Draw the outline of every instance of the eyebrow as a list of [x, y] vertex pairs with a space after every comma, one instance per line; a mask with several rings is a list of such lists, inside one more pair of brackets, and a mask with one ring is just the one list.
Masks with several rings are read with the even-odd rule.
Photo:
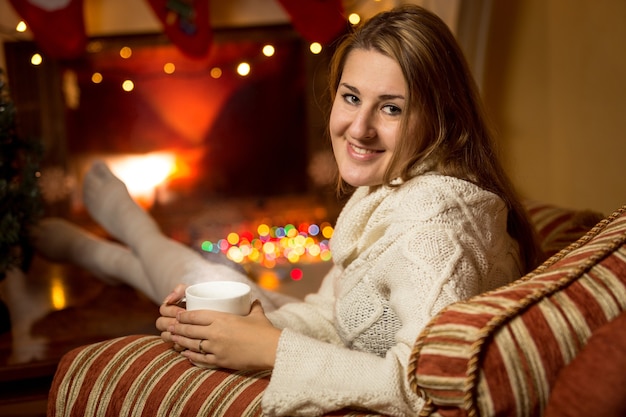
[[[387, 100], [392, 100], [397, 99], [404, 100], [405, 98], [403, 95], [385, 94], [378, 96], [380, 99]], [[360, 93], [359, 89], [344, 82], [343, 82], [339, 84], [356, 94], [360, 94]]]

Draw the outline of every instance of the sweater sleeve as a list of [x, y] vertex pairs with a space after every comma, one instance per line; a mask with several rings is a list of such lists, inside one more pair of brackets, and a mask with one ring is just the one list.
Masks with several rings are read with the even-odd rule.
[[318, 291], [305, 297], [303, 302], [289, 303], [284, 305], [278, 310], [268, 313], [267, 316], [274, 326], [281, 329], [288, 327], [292, 330], [316, 339], [335, 344], [342, 344], [335, 329], [333, 315], [335, 299], [334, 294], [334, 281], [340, 274], [340, 269], [334, 265], [324, 278]]

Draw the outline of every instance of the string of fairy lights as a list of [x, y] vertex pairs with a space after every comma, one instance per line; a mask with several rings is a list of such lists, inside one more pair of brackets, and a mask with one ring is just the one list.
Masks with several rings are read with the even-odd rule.
[[[249, 62], [242, 61], [235, 67], [235, 71], [239, 76], [246, 77], [251, 73], [252, 68]], [[122, 46], [119, 50], [119, 56], [124, 59], [129, 59], [133, 53], [131, 46]], [[39, 52], [35, 52], [30, 59], [31, 65], [38, 66], [44, 63], [44, 57]], [[313, 42], [309, 44], [309, 52], [317, 56], [322, 52], [323, 46], [318, 42]], [[164, 73], [170, 75], [176, 73], [176, 65], [172, 62], [166, 62], [162, 69]], [[91, 41], [87, 47], [87, 51], [92, 53], [101, 50], [102, 44], [98, 41]], [[262, 47], [262, 54], [267, 57], [273, 56], [275, 52], [275, 46], [268, 44]], [[358, 24], [361, 20], [359, 13], [350, 13], [347, 18], [348, 22], [353, 25]], [[211, 77], [217, 79], [221, 77], [223, 73], [223, 69], [219, 67], [212, 67], [209, 72]], [[124, 91], [129, 92], [134, 89], [134, 84], [132, 80], [128, 79], [123, 81], [121, 87]], [[20, 20], [14, 29], [18, 33], [25, 33], [28, 29], [26, 22]], [[103, 74], [95, 71], [92, 75], [91, 80], [94, 84], [100, 84], [104, 79]]]
[[202, 241], [200, 245], [202, 251], [217, 254], [222, 254], [232, 261], [241, 264], [254, 263], [270, 269], [282, 264], [293, 264], [305, 261], [309, 262], [328, 261], [332, 258], [329, 243], [334, 230], [330, 223], [324, 221], [319, 224], [303, 222], [297, 225], [287, 224], [283, 226], [272, 226], [265, 223], [259, 224], [254, 231], [247, 230], [239, 232], [230, 232], [225, 237], [215, 241], [207, 240]]
[[282, 226], [272, 226], [267, 223], [261, 222], [254, 228], [246, 227], [239, 231], [231, 231], [222, 238], [213, 241], [200, 239], [199, 248], [203, 252], [225, 256], [229, 260], [242, 266], [261, 287], [272, 290], [277, 289], [285, 279], [299, 281], [304, 278], [303, 265], [331, 261], [332, 257], [329, 243], [335, 228], [328, 222], [303, 222], [296, 224], [289, 223]]

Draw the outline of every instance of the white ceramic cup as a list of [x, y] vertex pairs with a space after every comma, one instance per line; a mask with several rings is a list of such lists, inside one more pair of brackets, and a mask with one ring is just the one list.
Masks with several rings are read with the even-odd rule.
[[195, 284], [188, 286], [185, 291], [186, 305], [186, 310], [211, 310], [230, 313], [240, 315], [246, 315], [250, 312], [251, 298], [251, 290], [250, 286], [244, 283], [229, 281], [213, 281]]

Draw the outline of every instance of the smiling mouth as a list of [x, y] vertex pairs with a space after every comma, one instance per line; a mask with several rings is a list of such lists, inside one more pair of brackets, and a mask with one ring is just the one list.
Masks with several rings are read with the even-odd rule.
[[365, 155], [379, 153], [384, 152], [382, 151], [374, 150], [362, 148], [351, 143], [349, 144], [352, 150], [357, 154], [361, 155]]

